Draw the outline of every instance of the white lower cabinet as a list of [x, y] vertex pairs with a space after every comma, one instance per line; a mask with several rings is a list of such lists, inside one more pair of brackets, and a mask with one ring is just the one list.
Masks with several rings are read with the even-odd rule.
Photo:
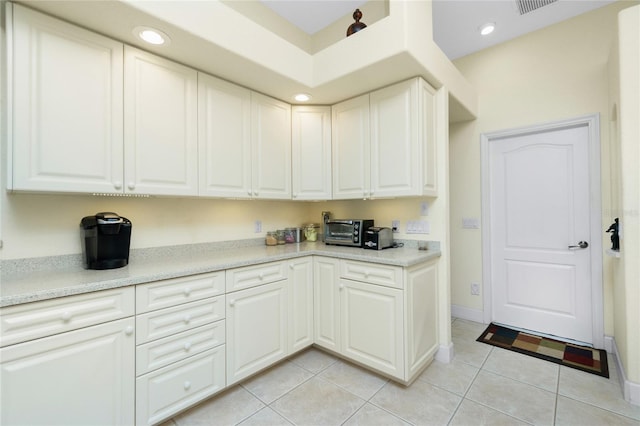
[[288, 325], [287, 321], [288, 301], [287, 288], [288, 280], [279, 281], [227, 294], [227, 386], [235, 383], [267, 367], [288, 355], [287, 340]]
[[155, 424], [225, 388], [225, 347], [222, 345], [137, 378], [136, 383], [136, 425]]
[[1, 415], [0, 425], [132, 425], [134, 420], [134, 321], [131, 317], [5, 347], [0, 350]]
[[159, 281], [136, 286], [137, 307], [136, 362], [136, 425], [147, 425], [156, 424], [222, 390], [226, 387], [225, 368], [226, 333], [225, 320], [225, 275], [223, 271], [182, 278]]
[[322, 347], [404, 383], [410, 383], [432, 360], [437, 348], [437, 263], [433, 261], [407, 268], [331, 258], [316, 257], [314, 261], [314, 343]]
[[289, 353], [293, 353], [305, 348], [313, 344], [313, 302], [314, 298], [313, 261], [311, 256], [299, 259], [291, 260], [289, 264], [290, 273], [289, 278], [289, 318], [288, 322], [289, 330]]
[[339, 289], [341, 296], [341, 353], [347, 357], [353, 360], [395, 377], [404, 378], [403, 347], [403, 308], [402, 291], [397, 289], [354, 281], [340, 278]]

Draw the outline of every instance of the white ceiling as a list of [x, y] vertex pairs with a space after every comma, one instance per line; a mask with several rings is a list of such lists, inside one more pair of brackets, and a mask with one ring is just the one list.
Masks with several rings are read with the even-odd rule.
[[[433, 0], [433, 24], [434, 40], [447, 56], [452, 60], [503, 42], [614, 2], [616, 0], [559, 0], [521, 16], [518, 11], [515, 0]], [[313, 34], [342, 17], [351, 14], [357, 8], [368, 1], [364, 0], [261, 0], [268, 7], [307, 33]], [[496, 30], [492, 34], [483, 37], [479, 35], [478, 28], [486, 22], [496, 23]]]

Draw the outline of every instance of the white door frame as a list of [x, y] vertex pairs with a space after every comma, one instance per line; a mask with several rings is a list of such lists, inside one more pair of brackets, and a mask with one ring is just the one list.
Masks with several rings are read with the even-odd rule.
[[593, 345], [597, 348], [604, 348], [604, 310], [602, 268], [603, 255], [602, 250], [602, 214], [601, 203], [600, 144], [599, 115], [595, 114], [565, 120], [494, 132], [480, 134], [481, 150], [482, 219], [482, 245], [483, 287], [484, 292], [483, 303], [483, 318], [485, 323], [491, 323], [492, 310], [491, 241], [492, 231], [490, 226], [491, 222], [489, 164], [489, 145], [493, 140], [527, 134], [578, 126], [587, 126], [589, 138], [589, 172], [591, 237], [589, 243], [592, 247], [591, 254], [591, 282], [593, 325]]

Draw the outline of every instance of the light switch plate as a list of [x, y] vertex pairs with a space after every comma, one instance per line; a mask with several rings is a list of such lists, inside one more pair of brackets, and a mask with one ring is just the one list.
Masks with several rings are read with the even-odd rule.
[[479, 229], [480, 227], [479, 219], [475, 218], [463, 217], [462, 220], [462, 228], [465, 229]]
[[417, 220], [415, 221], [408, 221], [406, 231], [407, 234], [430, 234], [430, 222], [423, 220]]

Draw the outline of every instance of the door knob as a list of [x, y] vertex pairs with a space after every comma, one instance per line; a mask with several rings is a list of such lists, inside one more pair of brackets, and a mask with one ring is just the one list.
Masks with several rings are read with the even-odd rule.
[[584, 249], [588, 247], [590, 245], [585, 241], [581, 241], [577, 244], [579, 245], [571, 245], [567, 247], [570, 249], [577, 248]]

